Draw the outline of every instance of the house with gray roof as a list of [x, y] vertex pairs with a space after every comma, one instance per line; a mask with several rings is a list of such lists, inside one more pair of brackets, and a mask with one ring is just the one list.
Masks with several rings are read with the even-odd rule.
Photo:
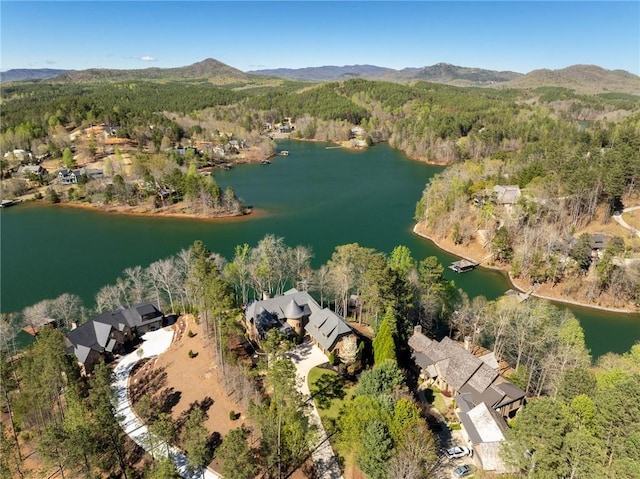
[[463, 402], [459, 407], [458, 415], [461, 422], [461, 431], [466, 440], [471, 444], [482, 469], [504, 473], [511, 471], [503, 462], [500, 455], [500, 449], [505, 439], [506, 432], [508, 428], [504, 420], [499, 413], [489, 407], [484, 403], [479, 403], [478, 405], [463, 411], [468, 405]]
[[447, 392], [454, 396], [463, 396], [475, 405], [483, 402], [506, 418], [514, 417], [518, 409], [524, 404], [525, 393], [499, 374], [497, 361], [494, 354], [486, 353], [478, 357], [473, 354], [459, 343], [447, 337], [439, 341], [428, 338], [421, 332], [421, 327], [417, 326], [409, 342], [415, 364], [420, 369], [422, 378], [439, 389]]
[[311, 340], [327, 354], [339, 348], [342, 340], [346, 337], [354, 334], [352, 329], [343, 319], [328, 308], [321, 308], [315, 300], [306, 292], [300, 292], [294, 288], [279, 296], [252, 302], [245, 308], [245, 326], [252, 340], [260, 341], [265, 338], [267, 333], [270, 329], [277, 328], [285, 335], [295, 335], [301, 339], [307, 333]]
[[80, 170], [61, 169], [58, 173], [57, 177], [61, 185], [77, 184], [81, 174]]
[[496, 203], [500, 205], [512, 205], [516, 204], [521, 195], [520, 189], [518, 185], [495, 185], [493, 191]]
[[422, 334], [421, 327], [417, 326], [408, 342], [412, 352], [412, 356], [423, 380], [454, 397], [457, 407], [456, 412], [461, 422], [464, 436], [473, 448], [483, 468], [500, 472], [508, 472], [499, 457], [499, 445], [504, 439], [504, 432], [507, 428], [506, 419], [512, 418], [525, 403], [525, 392], [514, 385], [499, 373], [499, 365], [494, 353], [487, 352], [477, 356], [460, 344], [446, 337], [439, 341], [431, 339]]
[[74, 354], [87, 375], [91, 373], [96, 363], [102, 358], [108, 360], [125, 349], [126, 345], [136, 337], [154, 329], [161, 327], [164, 316], [153, 303], [145, 303], [128, 308], [121, 307], [114, 312], [104, 312], [69, 332], [66, 337], [65, 342], [67, 353]]
[[28, 178], [34, 175], [40, 177], [42, 177], [47, 174], [47, 170], [40, 165], [23, 165], [18, 168], [17, 175], [20, 177]]

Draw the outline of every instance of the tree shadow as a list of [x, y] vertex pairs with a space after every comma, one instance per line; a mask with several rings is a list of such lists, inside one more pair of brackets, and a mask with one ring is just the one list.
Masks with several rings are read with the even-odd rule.
[[163, 388], [167, 382], [167, 374], [164, 367], [161, 367], [156, 369], [152, 369], [145, 374], [138, 377], [134, 376], [135, 369], [131, 376], [136, 378], [136, 381], [130, 388], [130, 395], [132, 402], [136, 402], [145, 394], [152, 396]]
[[174, 407], [178, 404], [180, 400], [182, 395], [181, 391], [175, 390], [172, 386], [163, 390], [157, 398], [158, 408], [161, 412], [166, 413], [170, 413]]
[[207, 450], [208, 454], [206, 458], [206, 464], [210, 463], [213, 459], [216, 449], [220, 446], [222, 442], [222, 438], [219, 432], [215, 431], [208, 437], [207, 444]]
[[426, 402], [430, 404], [433, 404], [435, 400], [435, 395], [433, 390], [429, 388], [428, 388], [424, 390], [424, 397]]
[[311, 395], [314, 399], [318, 408], [321, 409], [328, 409], [331, 405], [331, 401], [334, 399], [343, 399], [346, 394], [344, 390], [344, 379], [338, 375], [326, 374], [318, 379], [311, 390]]
[[181, 430], [190, 414], [193, 410], [200, 409], [205, 414], [205, 418], [209, 417], [208, 416], [208, 411], [214, 403], [214, 401], [211, 397], [207, 396], [201, 401], [197, 400], [191, 403], [187, 409], [181, 413], [179, 417], [176, 421], [176, 426], [178, 430]]

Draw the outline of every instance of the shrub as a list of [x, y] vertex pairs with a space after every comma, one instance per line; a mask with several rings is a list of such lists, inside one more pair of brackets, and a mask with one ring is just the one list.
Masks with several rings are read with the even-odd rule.
[[234, 421], [236, 420], [238, 416], [237, 416], [235, 411], [233, 410], [232, 409], [229, 413], [229, 416], [230, 420]]
[[328, 356], [328, 360], [331, 365], [335, 365], [336, 363], [336, 356], [334, 352], [332, 351]]
[[194, 337], [196, 334], [194, 333], [189, 329], [187, 333], [187, 336], [190, 338]]
[[195, 358], [198, 354], [199, 353], [192, 351], [194, 350], [189, 350], [189, 354], [188, 352], [189, 358]]

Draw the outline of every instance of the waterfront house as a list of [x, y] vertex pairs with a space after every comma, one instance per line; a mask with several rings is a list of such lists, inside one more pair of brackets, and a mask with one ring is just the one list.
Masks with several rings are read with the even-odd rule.
[[27, 178], [33, 175], [40, 177], [44, 176], [48, 172], [42, 166], [38, 165], [25, 165], [19, 167], [17, 173], [19, 177]]
[[61, 169], [58, 173], [57, 177], [61, 185], [77, 184], [78, 180], [81, 175], [79, 170]]
[[67, 353], [75, 355], [85, 374], [90, 374], [97, 363], [101, 358], [108, 361], [112, 359], [114, 355], [124, 351], [134, 338], [147, 332], [161, 327], [164, 316], [153, 303], [146, 303], [127, 308], [121, 307], [113, 312], [104, 312], [85, 323], [73, 329], [67, 334], [65, 342]]
[[514, 385], [499, 373], [499, 365], [494, 353], [490, 352], [477, 356], [471, 353], [468, 340], [464, 346], [446, 337], [439, 341], [431, 339], [422, 334], [421, 327], [417, 325], [409, 341], [413, 360], [420, 372], [420, 378], [430, 385], [443, 391], [446, 395], [454, 397], [457, 406], [456, 413], [460, 420], [463, 434], [475, 452], [484, 469], [505, 472], [505, 465], [500, 461], [498, 453], [500, 442], [504, 441], [504, 432], [507, 428], [506, 419], [513, 418], [525, 402], [525, 392]]
[[326, 354], [339, 350], [345, 338], [354, 334], [350, 326], [338, 315], [327, 308], [321, 308], [313, 298], [306, 292], [301, 292], [295, 289], [291, 289], [282, 295], [271, 298], [266, 297], [262, 300], [250, 303], [245, 310], [245, 326], [251, 339], [259, 341], [265, 338], [267, 333], [270, 329], [277, 328], [284, 334], [301, 338], [306, 335]]

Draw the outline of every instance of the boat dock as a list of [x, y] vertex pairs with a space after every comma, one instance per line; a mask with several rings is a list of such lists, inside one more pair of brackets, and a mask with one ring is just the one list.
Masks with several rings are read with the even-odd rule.
[[464, 259], [458, 261], [452, 262], [449, 266], [450, 269], [458, 273], [466, 272], [472, 270], [480, 264], [475, 262]]
[[3, 208], [12, 206], [19, 203], [21, 201], [19, 200], [9, 200], [5, 199], [0, 202], [0, 207]]

